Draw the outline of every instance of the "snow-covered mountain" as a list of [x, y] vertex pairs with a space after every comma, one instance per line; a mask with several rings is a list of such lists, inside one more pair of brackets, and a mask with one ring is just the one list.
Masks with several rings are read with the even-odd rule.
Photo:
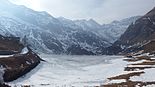
[[133, 16], [135, 17], [131, 17], [123, 19], [119, 21], [113, 21], [112, 23], [108, 24], [104, 24], [102, 25], [102, 29], [96, 32], [98, 33], [106, 39], [110, 41], [109, 42], [113, 43], [120, 38], [120, 37], [126, 30], [130, 24], [134, 22], [139, 18], [141, 17], [139, 16]]
[[[120, 35], [124, 33], [123, 30], [125, 31], [127, 26], [134, 21], [138, 17], [136, 17], [125, 19], [127, 21], [118, 21], [113, 22], [110, 24], [101, 25], [96, 22], [92, 19], [88, 20], [78, 20], [74, 21], [67, 19], [60, 17], [62, 18], [55, 18], [46, 12], [41, 12], [35, 11], [24, 6], [17, 5], [13, 4], [6, 0], [1, 0], [0, 7], [0, 34], [4, 36], [17, 36], [22, 38], [21, 41], [35, 50], [39, 52], [49, 53], [64, 54], [62, 53], [69, 54], [101, 54], [103, 49], [104, 48], [109, 46], [116, 40], [120, 37]], [[115, 32], [115, 27], [117, 27]]]
[[135, 17], [131, 17], [123, 19], [119, 21], [114, 21], [108, 24], [105, 24], [101, 25], [94, 20], [93, 19], [85, 20], [77, 20], [71, 21], [73, 20], [66, 19], [62, 17], [58, 18], [60, 22], [64, 24], [63, 25], [73, 28], [77, 27], [76, 28], [80, 27], [78, 28], [88, 31], [90, 31], [99, 36], [103, 38], [108, 42], [110, 43], [114, 43], [126, 30], [130, 24], [134, 22], [139, 18], [141, 17], [139, 16], [133, 16]]
[[88, 20], [76, 20], [74, 21], [76, 25], [80, 26], [85, 30], [92, 30], [97, 29], [95, 30], [100, 29], [103, 27], [95, 21], [96, 20], [90, 19]]

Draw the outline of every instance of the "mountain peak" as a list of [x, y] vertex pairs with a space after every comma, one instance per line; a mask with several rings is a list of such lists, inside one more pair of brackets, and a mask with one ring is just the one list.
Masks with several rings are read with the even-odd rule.
[[91, 22], [89, 23], [100, 25], [93, 19], [89, 19], [88, 22]]
[[49, 17], [55, 18], [47, 12], [45, 11], [40, 11], [39, 14]]
[[70, 20], [64, 17], [61, 16], [56, 19], [63, 20]]
[[93, 22], [97, 22], [93, 19], [89, 19], [88, 21]]

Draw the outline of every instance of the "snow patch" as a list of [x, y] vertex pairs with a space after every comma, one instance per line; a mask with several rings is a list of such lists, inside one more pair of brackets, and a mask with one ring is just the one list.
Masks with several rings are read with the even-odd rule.
[[3, 76], [5, 72], [4, 70], [6, 69], [2, 67], [4, 66], [0, 66], [0, 83], [4, 82], [3, 81]]
[[26, 61], [26, 64], [30, 65], [32, 64], [28, 61]]
[[146, 73], [142, 74], [140, 75], [142, 76], [131, 77], [132, 82], [133, 81], [136, 81], [149, 82], [155, 81], [154, 75], [155, 73], [155, 68], [150, 68], [152, 69], [145, 69], [144, 72]]
[[27, 47], [24, 47], [21, 52], [20, 54], [27, 54], [29, 51]]
[[14, 55], [0, 55], [0, 58], [5, 58], [13, 56]]
[[119, 83], [126, 82], [126, 80], [124, 79], [119, 79], [117, 80], [112, 80], [106, 83], [107, 84], [115, 83]]

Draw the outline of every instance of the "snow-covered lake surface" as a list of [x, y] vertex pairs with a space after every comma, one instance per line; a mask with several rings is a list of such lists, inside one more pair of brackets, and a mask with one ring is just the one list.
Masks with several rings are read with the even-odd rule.
[[123, 68], [127, 63], [123, 61], [122, 60], [123, 56], [76, 56], [58, 55], [42, 55], [44, 54], [40, 55], [42, 59], [46, 60], [48, 62], [43, 62], [29, 73], [23, 77], [20, 78], [14, 81], [9, 83], [9, 84], [13, 85], [16, 84], [17, 86], [17, 87], [21, 85], [30, 85], [34, 87], [76, 87], [87, 87], [98, 86], [106, 82], [106, 78], [110, 77], [112, 75], [116, 75], [121, 73], [125, 69]]

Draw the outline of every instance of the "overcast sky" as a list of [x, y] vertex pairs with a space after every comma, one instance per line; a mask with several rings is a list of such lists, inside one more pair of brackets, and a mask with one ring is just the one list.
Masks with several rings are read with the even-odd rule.
[[106, 23], [108, 23], [114, 20], [118, 20], [132, 16], [143, 15], [153, 8], [155, 5], [155, 0], [9, 0], [17, 4], [21, 4], [38, 11], [46, 11], [55, 17], [59, 17], [61, 16], [70, 19], [74, 20], [79, 19], [89, 19], [91, 18], [95, 20], [101, 24]]

